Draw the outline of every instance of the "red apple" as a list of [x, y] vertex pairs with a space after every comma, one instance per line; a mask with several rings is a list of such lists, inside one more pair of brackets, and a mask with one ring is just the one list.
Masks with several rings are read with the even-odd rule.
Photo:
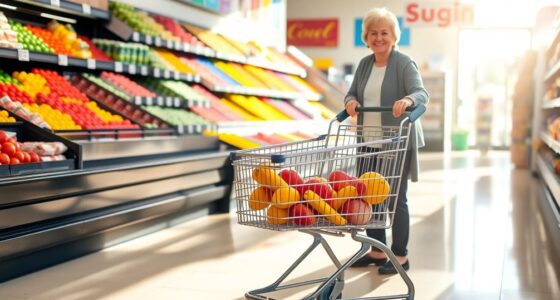
[[11, 157], [16, 153], [17, 149], [15, 145], [16, 144], [14, 144], [10, 142], [4, 142], [2, 145], [2, 152], [6, 154]]
[[9, 164], [10, 162], [10, 157], [5, 153], [0, 153], [0, 164]]
[[310, 190], [314, 192], [318, 195], [323, 199], [331, 199], [333, 195], [333, 190], [330, 185], [316, 178], [312, 178], [308, 180], [307, 179], [305, 187], [305, 191]]
[[353, 186], [356, 188], [358, 195], [365, 195], [367, 190], [367, 186], [356, 177], [352, 176], [341, 170], [335, 170], [329, 174], [328, 180], [334, 190], [338, 192], [341, 189], [347, 186]]
[[280, 171], [278, 175], [289, 185], [297, 190], [302, 196], [306, 189], [307, 190], [306, 186], [304, 186], [304, 181], [303, 179], [296, 170], [290, 169], [284, 169]]
[[364, 225], [368, 224], [372, 216], [372, 212], [371, 205], [361, 200], [357, 199], [350, 199], [343, 204], [339, 212], [350, 224], [357, 225]]
[[295, 225], [302, 226], [307, 226], [315, 224], [316, 220], [316, 218], [313, 213], [313, 211], [304, 204], [298, 204], [300, 203], [293, 205], [289, 208], [289, 217], [290, 215], [292, 221]]

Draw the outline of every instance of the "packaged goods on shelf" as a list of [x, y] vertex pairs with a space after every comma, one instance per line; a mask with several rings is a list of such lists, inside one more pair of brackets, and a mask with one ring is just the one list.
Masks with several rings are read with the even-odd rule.
[[150, 91], [133, 81], [122, 75], [109, 72], [101, 72], [101, 78], [110, 83], [117, 88], [122, 90], [129, 95], [135, 96], [152, 97], [158, 96], [154, 92]]
[[92, 41], [96, 47], [102, 51], [113, 60], [132, 64], [141, 65], [152, 65], [151, 50], [149, 47], [143, 44], [135, 43], [128, 43], [111, 40], [94, 38]]
[[210, 124], [207, 121], [195, 114], [182, 109], [166, 108], [154, 106], [144, 106], [143, 109], [155, 115], [169, 123], [175, 125], [206, 125]]
[[195, 36], [188, 32], [176, 21], [170, 18], [162, 16], [154, 16], [154, 19], [164, 26], [171, 33], [182, 41], [182, 42], [190, 44], [194, 46], [204, 46], [204, 44], [199, 41]]
[[[8, 96], [3, 96], [0, 100], [0, 106], [25, 120], [30, 122], [34, 124], [39, 127], [44, 128], [50, 129], [50, 126], [43, 120], [39, 114], [30, 112], [19, 102], [12, 101]], [[8, 117], [8, 114], [6, 110], [5, 116], [14, 121], [16, 120], [11, 117]]]
[[8, 20], [4, 14], [0, 11], [0, 47], [21, 49], [24, 46], [18, 42], [17, 36], [17, 32], [13, 30], [8, 22]]

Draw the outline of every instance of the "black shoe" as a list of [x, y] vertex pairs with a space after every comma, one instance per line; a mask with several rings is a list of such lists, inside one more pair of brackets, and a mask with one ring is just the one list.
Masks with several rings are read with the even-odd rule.
[[[379, 274], [387, 275], [392, 274], [397, 274], [398, 272], [394, 266], [390, 261], [387, 261], [385, 264], [378, 269]], [[407, 260], [402, 266], [406, 272], [407, 271], [410, 269], [409, 260]]]
[[368, 266], [372, 264], [379, 266], [383, 265], [387, 262], [387, 258], [381, 258], [379, 259], [373, 258], [366, 254], [353, 263], [350, 267], [364, 267]]

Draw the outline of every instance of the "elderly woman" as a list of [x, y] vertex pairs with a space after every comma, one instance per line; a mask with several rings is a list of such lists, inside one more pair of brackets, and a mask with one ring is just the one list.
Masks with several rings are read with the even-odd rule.
[[[384, 8], [375, 8], [367, 13], [363, 19], [362, 40], [373, 53], [360, 60], [353, 81], [345, 98], [345, 109], [352, 116], [357, 115], [356, 108], [360, 106], [392, 106], [392, 114], [377, 114], [367, 113], [358, 115], [358, 123], [365, 125], [398, 125], [406, 108], [420, 103], [427, 104], [429, 96], [423, 85], [416, 63], [408, 56], [397, 50], [397, 44], [400, 38], [400, 31], [397, 19], [394, 14]], [[409, 235], [409, 224], [410, 220], [407, 203], [407, 183], [409, 175], [413, 181], [417, 181], [418, 169], [418, 163], [417, 156], [419, 148], [424, 146], [424, 140], [420, 122], [416, 121], [412, 127], [411, 138], [404, 164], [401, 185], [392, 227], [392, 244], [391, 249], [405, 270], [409, 270], [409, 262], [407, 256], [407, 247]], [[379, 274], [393, 274], [397, 272], [393, 265], [388, 261], [384, 253], [375, 248], [354, 263], [352, 267], [361, 267], [373, 264], [379, 266]], [[367, 235], [386, 244], [385, 229], [367, 229]], [[365, 172], [372, 163], [361, 160], [358, 168]]]

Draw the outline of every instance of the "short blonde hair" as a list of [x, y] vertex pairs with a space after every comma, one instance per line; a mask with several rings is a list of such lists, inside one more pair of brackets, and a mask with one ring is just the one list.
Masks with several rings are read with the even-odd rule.
[[367, 12], [363, 19], [362, 26], [362, 35], [361, 37], [363, 42], [367, 45], [367, 38], [368, 30], [369, 26], [383, 20], [388, 22], [391, 26], [392, 32], [396, 38], [395, 44], [395, 48], [400, 39], [401, 33], [398, 21], [395, 15], [387, 9], [383, 7], [384, 8], [375, 8]]

